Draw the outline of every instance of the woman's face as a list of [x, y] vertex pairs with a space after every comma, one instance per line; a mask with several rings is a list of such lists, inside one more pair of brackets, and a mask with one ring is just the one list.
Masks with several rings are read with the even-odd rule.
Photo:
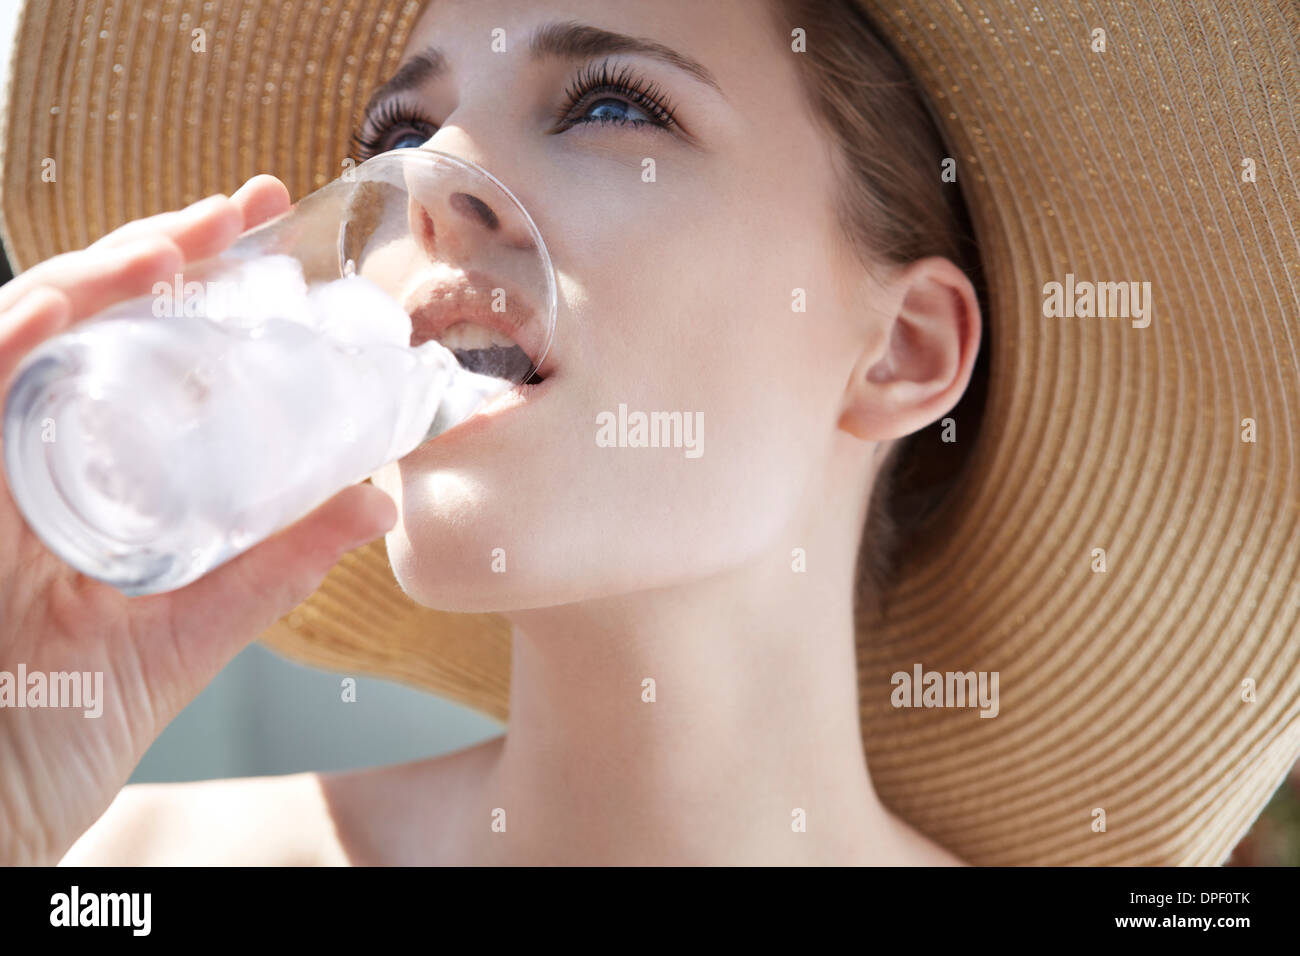
[[[433, 0], [408, 42], [406, 57], [438, 47], [446, 68], [379, 106], [361, 134], [376, 150], [423, 145], [478, 162], [510, 188], [531, 214], [546, 242], [556, 271], [560, 307], [544, 382], [439, 437], [374, 477], [398, 502], [401, 518], [386, 540], [395, 573], [408, 593], [429, 606], [451, 610], [508, 610], [560, 604], [691, 581], [805, 544], [790, 537], [824, 501], [842, 401], [870, 319], [858, 305], [863, 279], [837, 243], [829, 143], [802, 98], [790, 43], [752, 0], [628, 2], [581, 0], [560, 3]], [[676, 413], [678, 447], [636, 447], [620, 438], [620, 418], [632, 440], [637, 414]], [[608, 82], [584, 93], [586, 78]]]

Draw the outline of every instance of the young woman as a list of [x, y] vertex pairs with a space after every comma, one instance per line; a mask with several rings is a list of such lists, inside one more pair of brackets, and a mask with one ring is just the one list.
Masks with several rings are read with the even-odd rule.
[[[281, 110], [274, 140], [237, 136], [204, 144], [214, 154], [251, 141], [267, 171], [308, 159], [337, 110], [325, 100], [340, 70], [381, 77], [355, 131], [359, 160], [389, 149], [432, 148], [474, 160], [505, 182], [535, 218], [556, 266], [561, 311], [545, 378], [490, 421], [448, 432], [202, 580], [174, 593], [132, 600], [61, 565], [28, 531], [6, 496], [0, 521], [2, 661], [105, 672], [106, 714], [99, 722], [43, 710], [0, 712], [0, 830], [6, 862], [531, 864], [953, 864], [1014, 859], [1018, 825], [1034, 861], [1194, 859], [1195, 838], [1176, 840], [1136, 793], [1161, 771], [1112, 759], [1141, 716], [1112, 709], [1094, 725], [1110, 752], [1099, 758], [1061, 728], [1090, 704], [1050, 709], [1085, 684], [1106, 703], [1105, 679], [1131, 686], [1072, 640], [1102, 632], [1111, 607], [1089, 562], [1092, 546], [1125, 552], [1112, 526], [1026, 464], [1016, 489], [993, 454], [959, 487], [983, 489], [1000, 474], [1001, 534], [1042, 535], [1084, 570], [1073, 584], [1051, 577], [1097, 611], [1010, 633], [1021, 613], [1001, 612], [1002, 649], [974, 655], [992, 629], [978, 608], [1024, 578], [997, 578], [1021, 558], [927, 552], [940, 619], [913, 601], [910, 618], [887, 617], [895, 523], [909, 519], [886, 495], [906, 437], [958, 426], [959, 440], [925, 445], [950, 478], [974, 445], [978, 408], [963, 406], [986, 336], [980, 274], [960, 193], [998, 178], [1004, 200], [1037, 187], [965, 160], [936, 127], [939, 52], [928, 60], [926, 97], [883, 39], [887, 14], [850, 3], [435, 3], [388, 5], [375, 45], [401, 37], [395, 51], [351, 56], [361, 6], [311, 58], [294, 45], [288, 4], [267, 4], [242, 30], [269, 43]], [[501, 613], [511, 624], [508, 733], [482, 745], [412, 764], [351, 772], [120, 788], [151, 741], [236, 652], [313, 595], [340, 556], [382, 534], [393, 573], [412, 603], [443, 612]], [[36, 265], [0, 290], [0, 371], [6, 376], [38, 341], [213, 252], [290, 205], [286, 185], [265, 174], [183, 210], [129, 223], [85, 248]], [[597, 416], [620, 408], [700, 414], [703, 451], [602, 447], [595, 439]], [[943, 666], [1002, 675], [1008, 701], [979, 713], [947, 699], [941, 724], [922, 725], [902, 679]], [[1264, 774], [1217, 816], [1230, 830], [1265, 797], [1282, 757], [1300, 748], [1294, 716], [1251, 714], [1281, 743], [1249, 758]], [[1034, 290], [1066, 270], [1045, 262], [995, 286], [1009, 315], [1006, 375], [1037, 381], [1012, 356], [1047, 363], [1016, 330], [1050, 321], [1012, 307], [1012, 286]], [[913, 762], [881, 752], [894, 800], [883, 800], [863, 715], [894, 711]], [[190, 70], [233, 70], [249, 44], [222, 34], [226, 52], [185, 66], [176, 83], [220, 102]], [[465, 700], [488, 679], [465, 663], [446, 665], [428, 685]], [[1103, 331], [1042, 332], [1037, 347], [1085, 357], [1087, 336], [1130, 328], [1114, 321]], [[975, 752], [1015, 799], [950, 805], [979, 789]], [[403, 652], [451, 661], [434, 627], [410, 629]], [[1295, 657], [1276, 647], [1269, 673], [1295, 701]], [[9, 245], [40, 250], [39, 223], [18, 224], [6, 206]], [[1023, 403], [990, 426], [994, 442], [1034, 422]], [[890, 666], [862, 663], [927, 614]], [[1106, 449], [1062, 451], [1060, 468], [1099, 468]], [[185, 34], [206, 25], [159, 2], [147, 5]], [[1024, 607], [1055, 607], [1042, 572]], [[1129, 827], [1106, 844], [1096, 809]], [[985, 96], [996, 88], [995, 61], [985, 49]], [[922, 22], [906, 32], [918, 45], [936, 34]], [[354, 580], [357, 609], [380, 601]], [[962, 613], [945, 601], [983, 588]], [[1069, 529], [1048, 530], [1053, 512], [1071, 514]], [[1062, 798], [1060, 780], [1087, 781], [1096, 781]], [[1037, 224], [1023, 244], [1057, 239]], [[1148, 652], [1166, 631], [1143, 631]]]

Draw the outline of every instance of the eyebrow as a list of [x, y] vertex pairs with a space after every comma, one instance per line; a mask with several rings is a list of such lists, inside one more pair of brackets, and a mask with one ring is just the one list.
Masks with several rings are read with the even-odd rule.
[[617, 53], [634, 53], [650, 57], [680, 70], [721, 93], [721, 88], [711, 72], [699, 62], [658, 42], [608, 31], [574, 21], [548, 23], [538, 28], [531, 37], [530, 48], [535, 57], [553, 56], [568, 59], [582, 59]]
[[[555, 57], [576, 60], [620, 53], [640, 54], [659, 61], [678, 69], [722, 94], [721, 88], [711, 72], [699, 62], [659, 42], [608, 31], [575, 21], [558, 21], [545, 24], [535, 30], [530, 39], [529, 48], [533, 58]], [[411, 57], [399, 67], [392, 77], [378, 88], [368, 101], [363, 115], [370, 115], [381, 102], [401, 93], [415, 89], [445, 73], [449, 67], [445, 52], [431, 45], [426, 50]]]

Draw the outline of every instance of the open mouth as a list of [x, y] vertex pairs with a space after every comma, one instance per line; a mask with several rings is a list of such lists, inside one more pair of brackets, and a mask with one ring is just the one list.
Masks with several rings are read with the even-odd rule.
[[[454, 354], [461, 365], [469, 371], [512, 381], [535, 385], [542, 380], [527, 353], [510, 339], [472, 321], [460, 321], [437, 336], [437, 340]], [[412, 346], [418, 344], [413, 333]]]
[[463, 367], [470, 371], [519, 383], [534, 385], [544, 381], [545, 376], [530, 357], [543, 347], [532, 304], [485, 275], [458, 272], [421, 284], [403, 304], [412, 321], [411, 347], [435, 339], [454, 354]]

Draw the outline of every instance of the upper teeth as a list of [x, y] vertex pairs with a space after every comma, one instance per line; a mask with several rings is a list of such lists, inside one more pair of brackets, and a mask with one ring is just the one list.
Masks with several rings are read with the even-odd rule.
[[458, 322], [444, 331], [437, 337], [439, 342], [448, 349], [471, 350], [496, 346], [511, 347], [515, 345], [513, 340], [483, 326], [468, 322]]

